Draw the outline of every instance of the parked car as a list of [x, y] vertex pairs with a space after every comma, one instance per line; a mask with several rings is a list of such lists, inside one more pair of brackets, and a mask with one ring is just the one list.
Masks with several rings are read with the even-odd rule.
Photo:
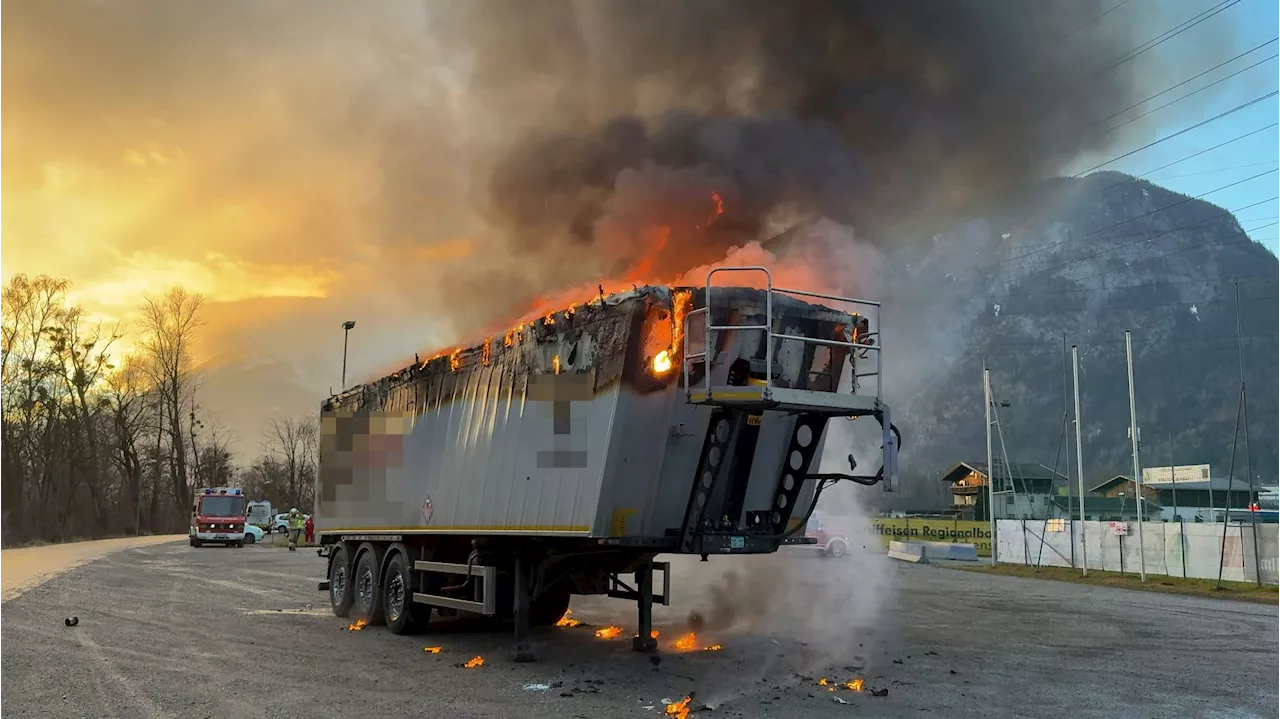
[[245, 533], [244, 542], [247, 544], [253, 544], [261, 541], [264, 539], [266, 532], [261, 528], [252, 524], [246, 523], [245, 528]]
[[[281, 513], [276, 515], [272, 524], [272, 530], [277, 532], [286, 533], [288, 528], [288, 513]], [[302, 515], [304, 522], [311, 515], [303, 514]]]

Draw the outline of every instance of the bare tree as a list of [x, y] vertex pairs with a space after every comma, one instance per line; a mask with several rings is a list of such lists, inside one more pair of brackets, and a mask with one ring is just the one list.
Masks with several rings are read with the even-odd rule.
[[264, 451], [268, 456], [277, 460], [284, 471], [287, 483], [286, 500], [292, 506], [305, 506], [305, 501], [310, 494], [307, 478], [314, 475], [315, 453], [318, 429], [315, 422], [306, 417], [286, 417], [281, 419], [272, 419], [264, 437]]
[[188, 292], [180, 287], [174, 287], [162, 296], [146, 296], [140, 308], [144, 337], [142, 345], [149, 361], [147, 365], [152, 382], [159, 392], [159, 401], [170, 446], [170, 481], [174, 503], [184, 517], [191, 500], [191, 487], [188, 469], [187, 440], [183, 432], [184, 409], [194, 402], [191, 348], [196, 330], [204, 324], [199, 314], [205, 300], [202, 295]]

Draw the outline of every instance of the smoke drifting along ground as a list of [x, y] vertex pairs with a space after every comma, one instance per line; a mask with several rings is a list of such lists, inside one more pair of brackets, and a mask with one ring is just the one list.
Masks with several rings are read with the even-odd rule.
[[[819, 557], [814, 548], [790, 548], [773, 555], [738, 558], [718, 576], [700, 572], [707, 599], [689, 615], [691, 628], [717, 640], [742, 631], [801, 641], [804, 651], [780, 656], [771, 654], [756, 676], [708, 677], [702, 695], [715, 705], [758, 691], [789, 673], [834, 676], [841, 671], [841, 682], [854, 678], [848, 673], [868, 678], [885, 669], [886, 651], [896, 644], [895, 624], [886, 610], [894, 594], [888, 561], [873, 530], [868, 500], [882, 489], [842, 481], [824, 490], [816, 512], [826, 530], [847, 534], [849, 553], [843, 557]], [[853, 453], [859, 473], [872, 474], [881, 464], [880, 427], [872, 417], [849, 421], [839, 418], [829, 421], [817, 473], [848, 472], [847, 456]], [[849, 371], [841, 380], [841, 391], [849, 391]]]

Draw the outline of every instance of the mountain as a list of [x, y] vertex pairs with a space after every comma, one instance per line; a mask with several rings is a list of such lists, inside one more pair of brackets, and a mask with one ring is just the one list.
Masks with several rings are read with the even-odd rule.
[[287, 416], [318, 415], [322, 395], [312, 389], [293, 364], [275, 358], [250, 354], [234, 355], [228, 354], [210, 361], [197, 368], [196, 373], [201, 381], [197, 399], [229, 435], [229, 448], [242, 464], [250, 464], [261, 451], [263, 435], [272, 419], [282, 419]]
[[[1255, 479], [1274, 484], [1277, 465], [1277, 257], [1247, 237], [1228, 210], [1119, 173], [1101, 172], [1082, 179], [1056, 179], [1029, 190], [983, 217], [895, 253], [886, 286], [883, 329], [886, 352], [886, 392], [904, 436], [902, 493], [883, 496], [884, 506], [898, 508], [940, 507], [950, 502], [937, 476], [960, 460], [986, 460], [981, 373], [985, 356], [995, 399], [1010, 404], [997, 410], [1009, 460], [1074, 468], [1071, 425], [1064, 426], [1064, 412], [1072, 413], [1069, 345], [1078, 344], [1085, 484], [1091, 486], [1117, 473], [1131, 474], [1125, 330], [1131, 329], [1141, 466], [1208, 463], [1221, 476], [1229, 472], [1240, 385], [1234, 281], [1240, 278], [1240, 322], [1248, 395], [1249, 445]], [[1246, 477], [1243, 439], [1236, 453], [1234, 476]]]

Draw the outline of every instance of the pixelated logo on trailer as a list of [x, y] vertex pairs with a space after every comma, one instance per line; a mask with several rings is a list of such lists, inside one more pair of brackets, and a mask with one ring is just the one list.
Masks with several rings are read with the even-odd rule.
[[424, 522], [429, 524], [431, 521], [433, 511], [432, 502], [429, 496], [425, 500], [422, 507], [422, 511], [424, 519]]

